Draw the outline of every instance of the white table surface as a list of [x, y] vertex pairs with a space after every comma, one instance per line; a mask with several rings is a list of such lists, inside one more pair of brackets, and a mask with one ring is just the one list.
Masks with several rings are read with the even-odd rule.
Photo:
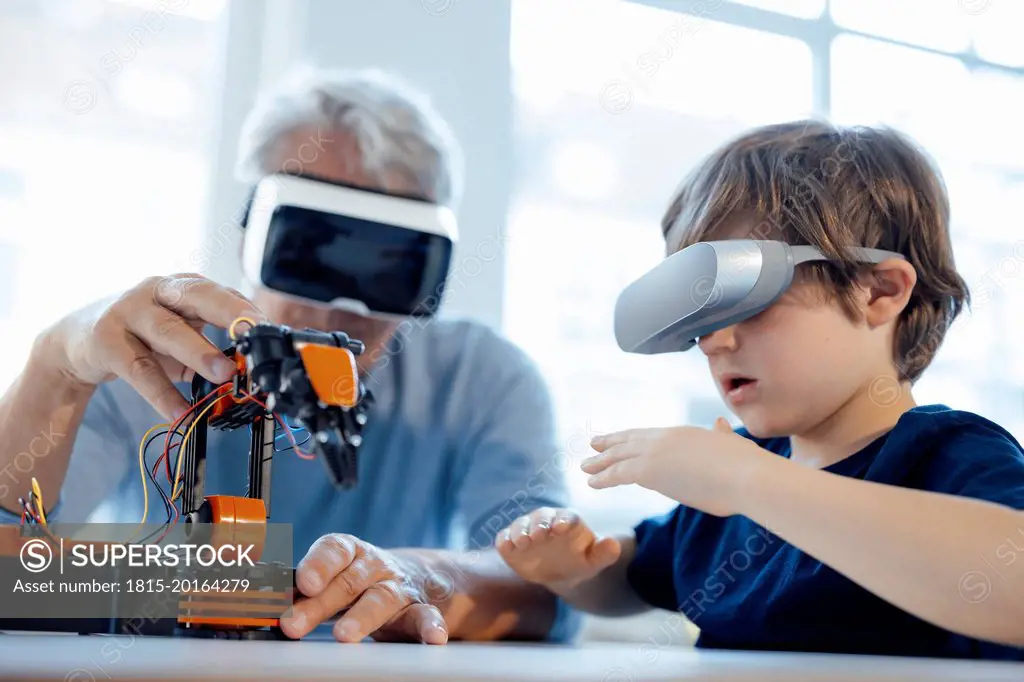
[[507, 643], [490, 644], [452, 642], [445, 646], [380, 643], [339, 644], [331, 641], [286, 641], [262, 642], [198, 640], [133, 637], [22, 634], [1, 634], [0, 639], [0, 680], [83, 682], [114, 680], [344, 680], [442, 680], [456, 682], [467, 680], [563, 680], [597, 682], [637, 682], [641, 680], [782, 681], [786, 682], [821, 681], [851, 682], [872, 681], [1024, 681], [1024, 664], [960, 661], [811, 655], [702, 652], [686, 649], [660, 649], [654, 646], [596, 644], [576, 647]]

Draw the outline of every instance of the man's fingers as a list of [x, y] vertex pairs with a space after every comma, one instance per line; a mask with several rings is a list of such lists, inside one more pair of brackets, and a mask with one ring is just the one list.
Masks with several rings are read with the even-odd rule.
[[186, 317], [198, 319], [228, 330], [237, 318], [246, 317], [258, 322], [267, 318], [253, 303], [213, 281], [197, 275], [193, 276], [186, 275], [161, 278], [153, 286], [153, 298], [157, 304]]
[[189, 409], [189, 403], [173, 383], [152, 353], [139, 339], [126, 332], [120, 342], [115, 342], [109, 347], [111, 356], [106, 363], [112, 371], [122, 378], [158, 412], [168, 421], [174, 421], [180, 414]]
[[350, 535], [330, 534], [318, 538], [296, 568], [296, 585], [305, 596], [316, 596], [333, 581], [336, 576], [352, 564], [358, 553], [358, 541]]
[[411, 597], [396, 579], [388, 579], [376, 583], [367, 589], [358, 600], [334, 625], [333, 632], [336, 639], [341, 642], [358, 642], [372, 634], [393, 619], [412, 602]]
[[440, 611], [433, 605], [416, 603], [409, 606], [394, 620], [385, 627], [372, 635], [373, 639], [379, 641], [402, 642], [417, 641], [429, 644], [446, 644], [449, 636], [447, 626]]
[[211, 381], [218, 383], [227, 382], [235, 371], [235, 364], [207, 339], [193, 328], [184, 318], [164, 308], [148, 308], [145, 315], [133, 316], [126, 320], [127, 327], [157, 353], [171, 357]]
[[383, 572], [375, 566], [375, 562], [364, 557], [358, 557], [342, 571], [321, 591], [315, 596], [309, 597], [294, 605], [288, 618], [282, 619], [281, 626], [287, 635], [298, 638], [307, 634], [319, 625], [350, 606], [367, 590], [382, 577]]

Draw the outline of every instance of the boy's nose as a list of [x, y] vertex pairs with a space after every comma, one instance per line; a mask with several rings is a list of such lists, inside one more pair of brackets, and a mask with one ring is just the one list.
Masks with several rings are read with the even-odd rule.
[[736, 350], [737, 342], [735, 331], [735, 325], [729, 326], [702, 337], [698, 341], [698, 346], [705, 355], [710, 355], [719, 352]]

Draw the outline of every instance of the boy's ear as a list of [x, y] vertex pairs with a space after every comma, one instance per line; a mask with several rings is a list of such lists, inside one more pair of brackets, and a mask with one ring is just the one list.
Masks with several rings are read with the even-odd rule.
[[917, 281], [916, 269], [904, 259], [892, 258], [875, 265], [864, 280], [866, 295], [866, 307], [865, 311], [866, 321], [870, 326], [880, 326], [898, 318], [907, 305]]

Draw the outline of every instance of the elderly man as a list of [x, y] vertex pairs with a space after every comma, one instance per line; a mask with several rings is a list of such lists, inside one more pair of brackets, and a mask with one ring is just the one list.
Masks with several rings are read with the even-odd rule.
[[[360, 453], [360, 482], [352, 492], [334, 489], [319, 464], [283, 453], [274, 458], [271, 522], [293, 524], [302, 602], [282, 627], [287, 635], [301, 638], [344, 609], [332, 630], [338, 641], [358, 641], [368, 636], [442, 643], [451, 638], [563, 638], [574, 619], [549, 593], [518, 580], [493, 550], [493, 535], [516, 517], [538, 507], [566, 505], [566, 487], [554, 463], [557, 450], [549, 395], [540, 376], [525, 354], [487, 328], [474, 322], [434, 319], [396, 336], [396, 321], [298, 303], [261, 288], [248, 297], [196, 274], [149, 278], [121, 295], [73, 312], [39, 335], [24, 371], [0, 400], [0, 471], [10, 471], [15, 458], [41, 433], [55, 433], [48, 455], [35, 461], [32, 473], [45, 493], [50, 521], [83, 522], [102, 502], [113, 503], [117, 522], [137, 521], [143, 514], [136, 453], [147, 429], [181, 414], [189, 405], [182, 393], [194, 372], [216, 382], [229, 380], [232, 369], [218, 349], [226, 345], [225, 329], [240, 316], [259, 317], [297, 328], [342, 330], [367, 344], [361, 371], [375, 397]], [[251, 114], [243, 135], [241, 168], [251, 184], [272, 173], [294, 173], [301, 157], [301, 174], [452, 206], [458, 194], [458, 151], [445, 126], [427, 103], [399, 82], [374, 72], [317, 74], [264, 100]], [[206, 491], [240, 495], [247, 481], [240, 455], [249, 451], [248, 433], [210, 433]], [[19, 474], [23, 485], [0, 485], [0, 505], [17, 515], [27, 476]]]

